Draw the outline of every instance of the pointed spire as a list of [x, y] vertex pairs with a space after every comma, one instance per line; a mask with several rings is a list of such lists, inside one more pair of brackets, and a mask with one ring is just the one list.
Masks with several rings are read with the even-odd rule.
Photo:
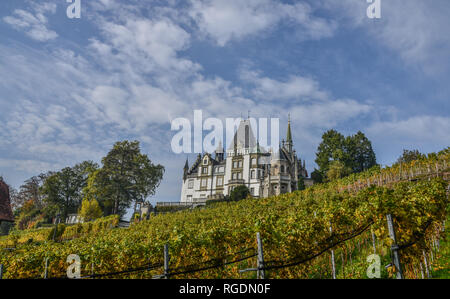
[[291, 125], [291, 120], [290, 115], [289, 113], [288, 123], [287, 136], [286, 141], [289, 145], [289, 143], [292, 144], [292, 140]]
[[184, 170], [183, 173], [183, 180], [186, 180], [189, 170], [188, 158], [186, 158], [186, 162], [184, 167], [183, 170]]

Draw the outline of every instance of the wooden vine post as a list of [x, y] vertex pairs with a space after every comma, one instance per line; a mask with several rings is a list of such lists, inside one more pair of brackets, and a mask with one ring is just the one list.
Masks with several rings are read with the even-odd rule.
[[53, 233], [52, 240], [55, 241], [56, 234], [58, 229], [58, 215], [55, 220], [55, 227]]
[[265, 279], [264, 260], [263, 247], [262, 242], [259, 231], [257, 234], [257, 243], [258, 249], [257, 266], [258, 269], [257, 274], [257, 278], [260, 279]]
[[169, 246], [170, 245], [166, 244], [164, 246], [164, 278], [167, 279], [168, 279], [169, 273], [169, 263], [170, 259], [169, 252]]
[[[335, 279], [336, 279], [336, 273], [335, 260], [334, 251], [335, 250], [331, 249], [331, 256], [332, 272], [332, 278]], [[332, 227], [330, 223], [329, 231], [330, 229], [330, 233], [332, 236]]]
[[169, 252], [169, 245], [165, 243], [163, 252], [164, 256], [164, 265], [163, 263], [164, 269], [164, 273], [161, 275], [157, 275], [153, 276], [153, 279], [168, 279], [169, 275], [170, 275], [169, 270], [169, 263], [170, 259]]
[[390, 236], [393, 241], [393, 245], [391, 247], [391, 251], [393, 262], [394, 265], [397, 271], [397, 279], [404, 279], [402, 268], [400, 263], [399, 250], [399, 245], [398, 247], [392, 216], [393, 215], [389, 214], [385, 217], [387, 217], [387, 221], [388, 225], [389, 233]]
[[47, 258], [49, 257], [45, 258], [45, 266], [44, 275], [44, 279], [47, 279], [48, 277], [48, 266], [49, 258]]
[[376, 239], [375, 234], [372, 228], [371, 231], [372, 242], [374, 254], [376, 254]]
[[257, 274], [257, 278], [260, 279], [265, 279], [264, 260], [262, 241], [260, 235], [259, 231], [256, 236], [257, 238], [257, 266], [256, 268], [252, 268], [244, 269], [239, 271], [240, 273], [251, 272], [256, 272]]
[[430, 268], [427, 257], [425, 250], [423, 250], [424, 265], [426, 272], [427, 278], [430, 279], [431, 277], [430, 271], [429, 267]]

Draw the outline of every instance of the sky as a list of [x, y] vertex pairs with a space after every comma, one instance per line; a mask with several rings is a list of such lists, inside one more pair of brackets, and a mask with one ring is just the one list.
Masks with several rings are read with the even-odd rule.
[[163, 181], [151, 201], [178, 201], [181, 193], [182, 168], [187, 157], [193, 162], [195, 155], [175, 154], [171, 151], [171, 120], [180, 117], [192, 119], [195, 109], [202, 109], [204, 117], [237, 118], [249, 110], [252, 117], [280, 117], [280, 134], [284, 136], [290, 113], [295, 148], [310, 172], [314, 170], [315, 153], [324, 132], [333, 128], [346, 135], [362, 131], [371, 140], [379, 163], [385, 165], [393, 163], [405, 149], [418, 149], [424, 153], [438, 151], [450, 145], [450, 2], [446, 0], [381, 0], [381, 19], [368, 19], [366, 12], [369, 5], [366, 0], [313, 0], [309, 1], [245, 0], [81, 0], [81, 18], [68, 19], [66, 0], [1, 0], [0, 5], [0, 174], [16, 189], [28, 178], [43, 172], [59, 170], [86, 160], [100, 161], [118, 140], [140, 140], [142, 150], [153, 162], [163, 164], [166, 169]]

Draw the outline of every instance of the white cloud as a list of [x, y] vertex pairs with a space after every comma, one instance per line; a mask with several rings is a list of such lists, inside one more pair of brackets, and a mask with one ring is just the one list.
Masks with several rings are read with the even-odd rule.
[[395, 162], [396, 157], [399, 157], [404, 149], [417, 149], [424, 153], [434, 152], [439, 151], [449, 146], [450, 134], [450, 117], [423, 115], [418, 115], [404, 119], [379, 122], [374, 122], [366, 129], [367, 135], [372, 141], [379, 160], [383, 161], [387, 164]]
[[412, 145], [423, 144], [441, 144], [444, 146], [448, 146], [448, 142], [450, 139], [450, 117], [430, 116], [424, 115], [426, 116], [416, 116], [401, 120], [397, 120], [373, 123], [368, 129], [368, 132], [373, 135], [395, 141], [396, 143], [400, 143]]
[[282, 81], [262, 76], [258, 71], [244, 70], [240, 73], [241, 80], [242, 79], [254, 86], [252, 93], [257, 99], [276, 100], [301, 100], [305, 101], [310, 99], [323, 100], [327, 99], [327, 95], [325, 91], [320, 90], [319, 83], [311, 78], [292, 75], [286, 80]]
[[450, 52], [447, 50], [450, 46], [450, 36], [447, 29], [450, 25], [450, 6], [447, 0], [424, 1], [420, 0], [395, 0], [383, 1], [381, 6], [382, 12], [381, 19], [373, 21], [366, 17], [366, 10], [369, 5], [365, 1], [355, 0], [343, 0], [339, 1], [322, 1], [321, 6], [326, 8], [338, 18], [341, 24], [348, 23], [352, 26], [361, 27], [367, 32], [367, 36], [373, 39], [373, 43], [379, 43], [396, 52], [409, 64], [419, 65], [424, 71], [430, 74], [437, 73], [449, 69]]
[[271, 0], [191, 0], [192, 6], [189, 15], [194, 19], [201, 31], [214, 39], [218, 45], [223, 46], [233, 39], [239, 40], [250, 35], [258, 34], [273, 30], [275, 26], [282, 22], [295, 24], [300, 30], [303, 39], [316, 39], [331, 36], [335, 28], [335, 24], [324, 19], [313, 16], [313, 12], [310, 6], [306, 3], [284, 4], [280, 2]]
[[189, 47], [190, 35], [179, 26], [169, 20], [129, 19], [125, 23], [121, 24], [110, 22], [100, 22], [99, 25], [103, 33], [104, 42], [92, 38], [91, 47], [103, 56], [103, 64], [108, 68], [124, 70], [128, 65], [133, 65], [133, 70], [126, 70], [138, 76], [139, 72], [144, 73], [154, 73], [163, 70], [172, 75], [173, 73], [195, 71], [200, 67], [189, 60], [177, 57], [177, 52]]
[[288, 110], [291, 112], [292, 117], [296, 124], [304, 128], [318, 128], [323, 131], [324, 130], [330, 129], [335, 127], [342, 122], [363, 116], [372, 111], [374, 107], [368, 104], [360, 103], [358, 101], [350, 99], [339, 99], [323, 102], [303, 105], [293, 106]]
[[62, 165], [40, 161], [34, 160], [24, 160], [4, 159], [0, 159], [0, 167], [5, 168], [11, 168], [29, 173], [33, 173], [37, 174], [41, 173], [44, 169], [56, 171], [63, 167]]
[[56, 4], [47, 2], [36, 4], [31, 5], [33, 12], [30, 12], [25, 10], [19, 9], [14, 10], [13, 16], [7, 16], [3, 18], [4, 22], [14, 27], [15, 29], [23, 31], [31, 38], [41, 42], [45, 42], [57, 38], [58, 34], [54, 31], [47, 28], [48, 22], [48, 18], [44, 15], [47, 13], [54, 14], [56, 11]]

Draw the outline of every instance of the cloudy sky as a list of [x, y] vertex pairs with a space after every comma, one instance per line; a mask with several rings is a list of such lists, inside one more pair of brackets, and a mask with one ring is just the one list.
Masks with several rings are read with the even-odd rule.
[[171, 120], [178, 117], [193, 118], [193, 109], [202, 109], [205, 117], [238, 117], [250, 109], [252, 117], [279, 117], [284, 136], [288, 113], [292, 113], [294, 145], [310, 171], [314, 169], [315, 152], [324, 131], [333, 128], [345, 134], [363, 131], [373, 143], [380, 164], [391, 164], [405, 148], [431, 152], [450, 146], [450, 4], [448, 0], [382, 0], [382, 19], [369, 19], [366, 14], [367, 0], [314, 0], [308, 1], [244, 0], [82, 0], [81, 19], [68, 19], [66, 0], [0, 0], [0, 174], [16, 188], [28, 177], [50, 170], [56, 170], [86, 160], [100, 161], [116, 141], [138, 139], [151, 160], [166, 166], [166, 176], [153, 201], [179, 200], [182, 170], [186, 156], [171, 153], [170, 143], [174, 133], [170, 129]]

